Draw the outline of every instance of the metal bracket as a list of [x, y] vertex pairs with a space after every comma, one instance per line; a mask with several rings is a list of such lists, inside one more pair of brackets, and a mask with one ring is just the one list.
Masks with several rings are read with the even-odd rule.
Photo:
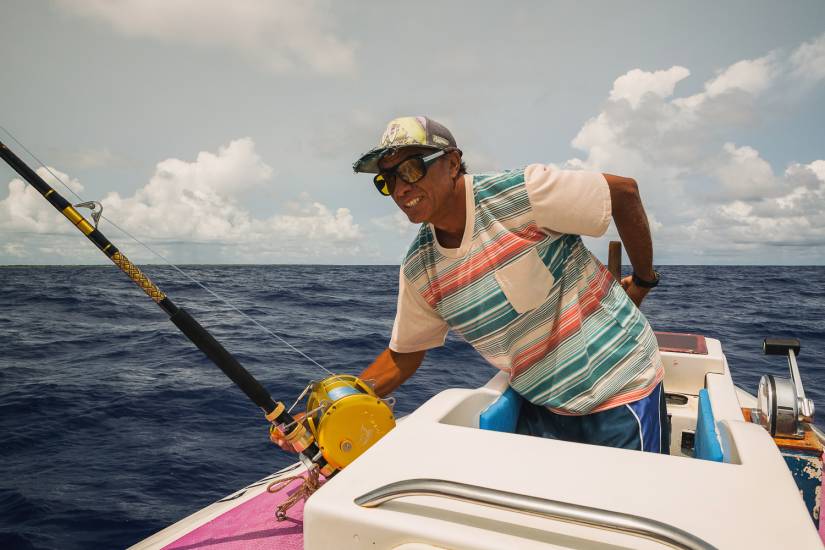
[[102, 215], [103, 207], [102, 203], [98, 201], [88, 201], [80, 203], [74, 205], [75, 208], [89, 208], [91, 211], [91, 216], [94, 222], [94, 228], [97, 229], [99, 221]]
[[806, 397], [802, 384], [796, 359], [796, 355], [793, 349], [788, 349], [788, 361], [791, 378], [795, 387], [798, 406], [798, 420], [809, 423], [813, 422], [814, 412], [814, 405], [812, 400]]

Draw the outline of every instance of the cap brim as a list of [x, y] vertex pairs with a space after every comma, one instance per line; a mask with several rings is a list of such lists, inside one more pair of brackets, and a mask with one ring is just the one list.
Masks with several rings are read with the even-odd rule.
[[388, 151], [397, 150], [410, 147], [415, 147], [436, 150], [440, 150], [444, 148], [431, 145], [423, 144], [404, 144], [406, 145], [378, 147], [362, 155], [353, 165], [354, 172], [359, 173], [371, 173], [375, 174], [379, 173], [378, 162]]

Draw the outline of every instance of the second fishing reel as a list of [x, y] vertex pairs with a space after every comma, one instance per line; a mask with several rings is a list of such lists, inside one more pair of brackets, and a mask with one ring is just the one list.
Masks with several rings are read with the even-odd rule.
[[334, 375], [322, 380], [311, 382], [298, 399], [307, 396], [305, 418], [290, 425], [271, 425], [270, 435], [273, 440], [284, 438], [300, 453], [315, 441], [326, 464], [320, 473], [326, 477], [348, 465], [396, 426], [393, 412], [394, 398], [382, 399], [375, 392], [372, 386], [357, 377], [349, 375]]

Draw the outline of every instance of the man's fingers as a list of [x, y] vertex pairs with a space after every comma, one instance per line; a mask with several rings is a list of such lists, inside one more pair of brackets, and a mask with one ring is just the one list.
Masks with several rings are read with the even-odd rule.
[[[293, 445], [285, 438], [285, 434], [282, 433], [279, 426], [278, 428], [273, 428], [270, 433], [270, 437], [271, 441], [283, 450], [287, 452], [295, 453], [297, 452]], [[293, 415], [293, 418], [296, 423], [302, 423], [306, 416], [306, 412], [298, 412]]]

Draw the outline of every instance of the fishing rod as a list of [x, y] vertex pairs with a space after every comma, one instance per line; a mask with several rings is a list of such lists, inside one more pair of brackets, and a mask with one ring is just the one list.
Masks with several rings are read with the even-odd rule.
[[[170, 321], [240, 388], [252, 402], [262, 409], [270, 427], [270, 439], [286, 439], [295, 449], [311, 474], [317, 472], [328, 478], [347, 465], [393, 427], [395, 423], [391, 408], [394, 399], [383, 400], [376, 395], [372, 387], [356, 377], [345, 375], [334, 376], [310, 384], [299, 399], [309, 392], [306, 417], [300, 421], [293, 417], [282, 402], [274, 400], [267, 391], [214, 336], [184, 309], [179, 307], [96, 228], [103, 206], [93, 201], [72, 205], [4, 144], [0, 140], [0, 157], [43, 196], [51, 205], [63, 215], [157, 304], [169, 317]], [[88, 207], [92, 212], [93, 226], [75, 207]], [[368, 424], [371, 436], [367, 438], [356, 436]], [[283, 519], [284, 513], [279, 509], [278, 518]]]

